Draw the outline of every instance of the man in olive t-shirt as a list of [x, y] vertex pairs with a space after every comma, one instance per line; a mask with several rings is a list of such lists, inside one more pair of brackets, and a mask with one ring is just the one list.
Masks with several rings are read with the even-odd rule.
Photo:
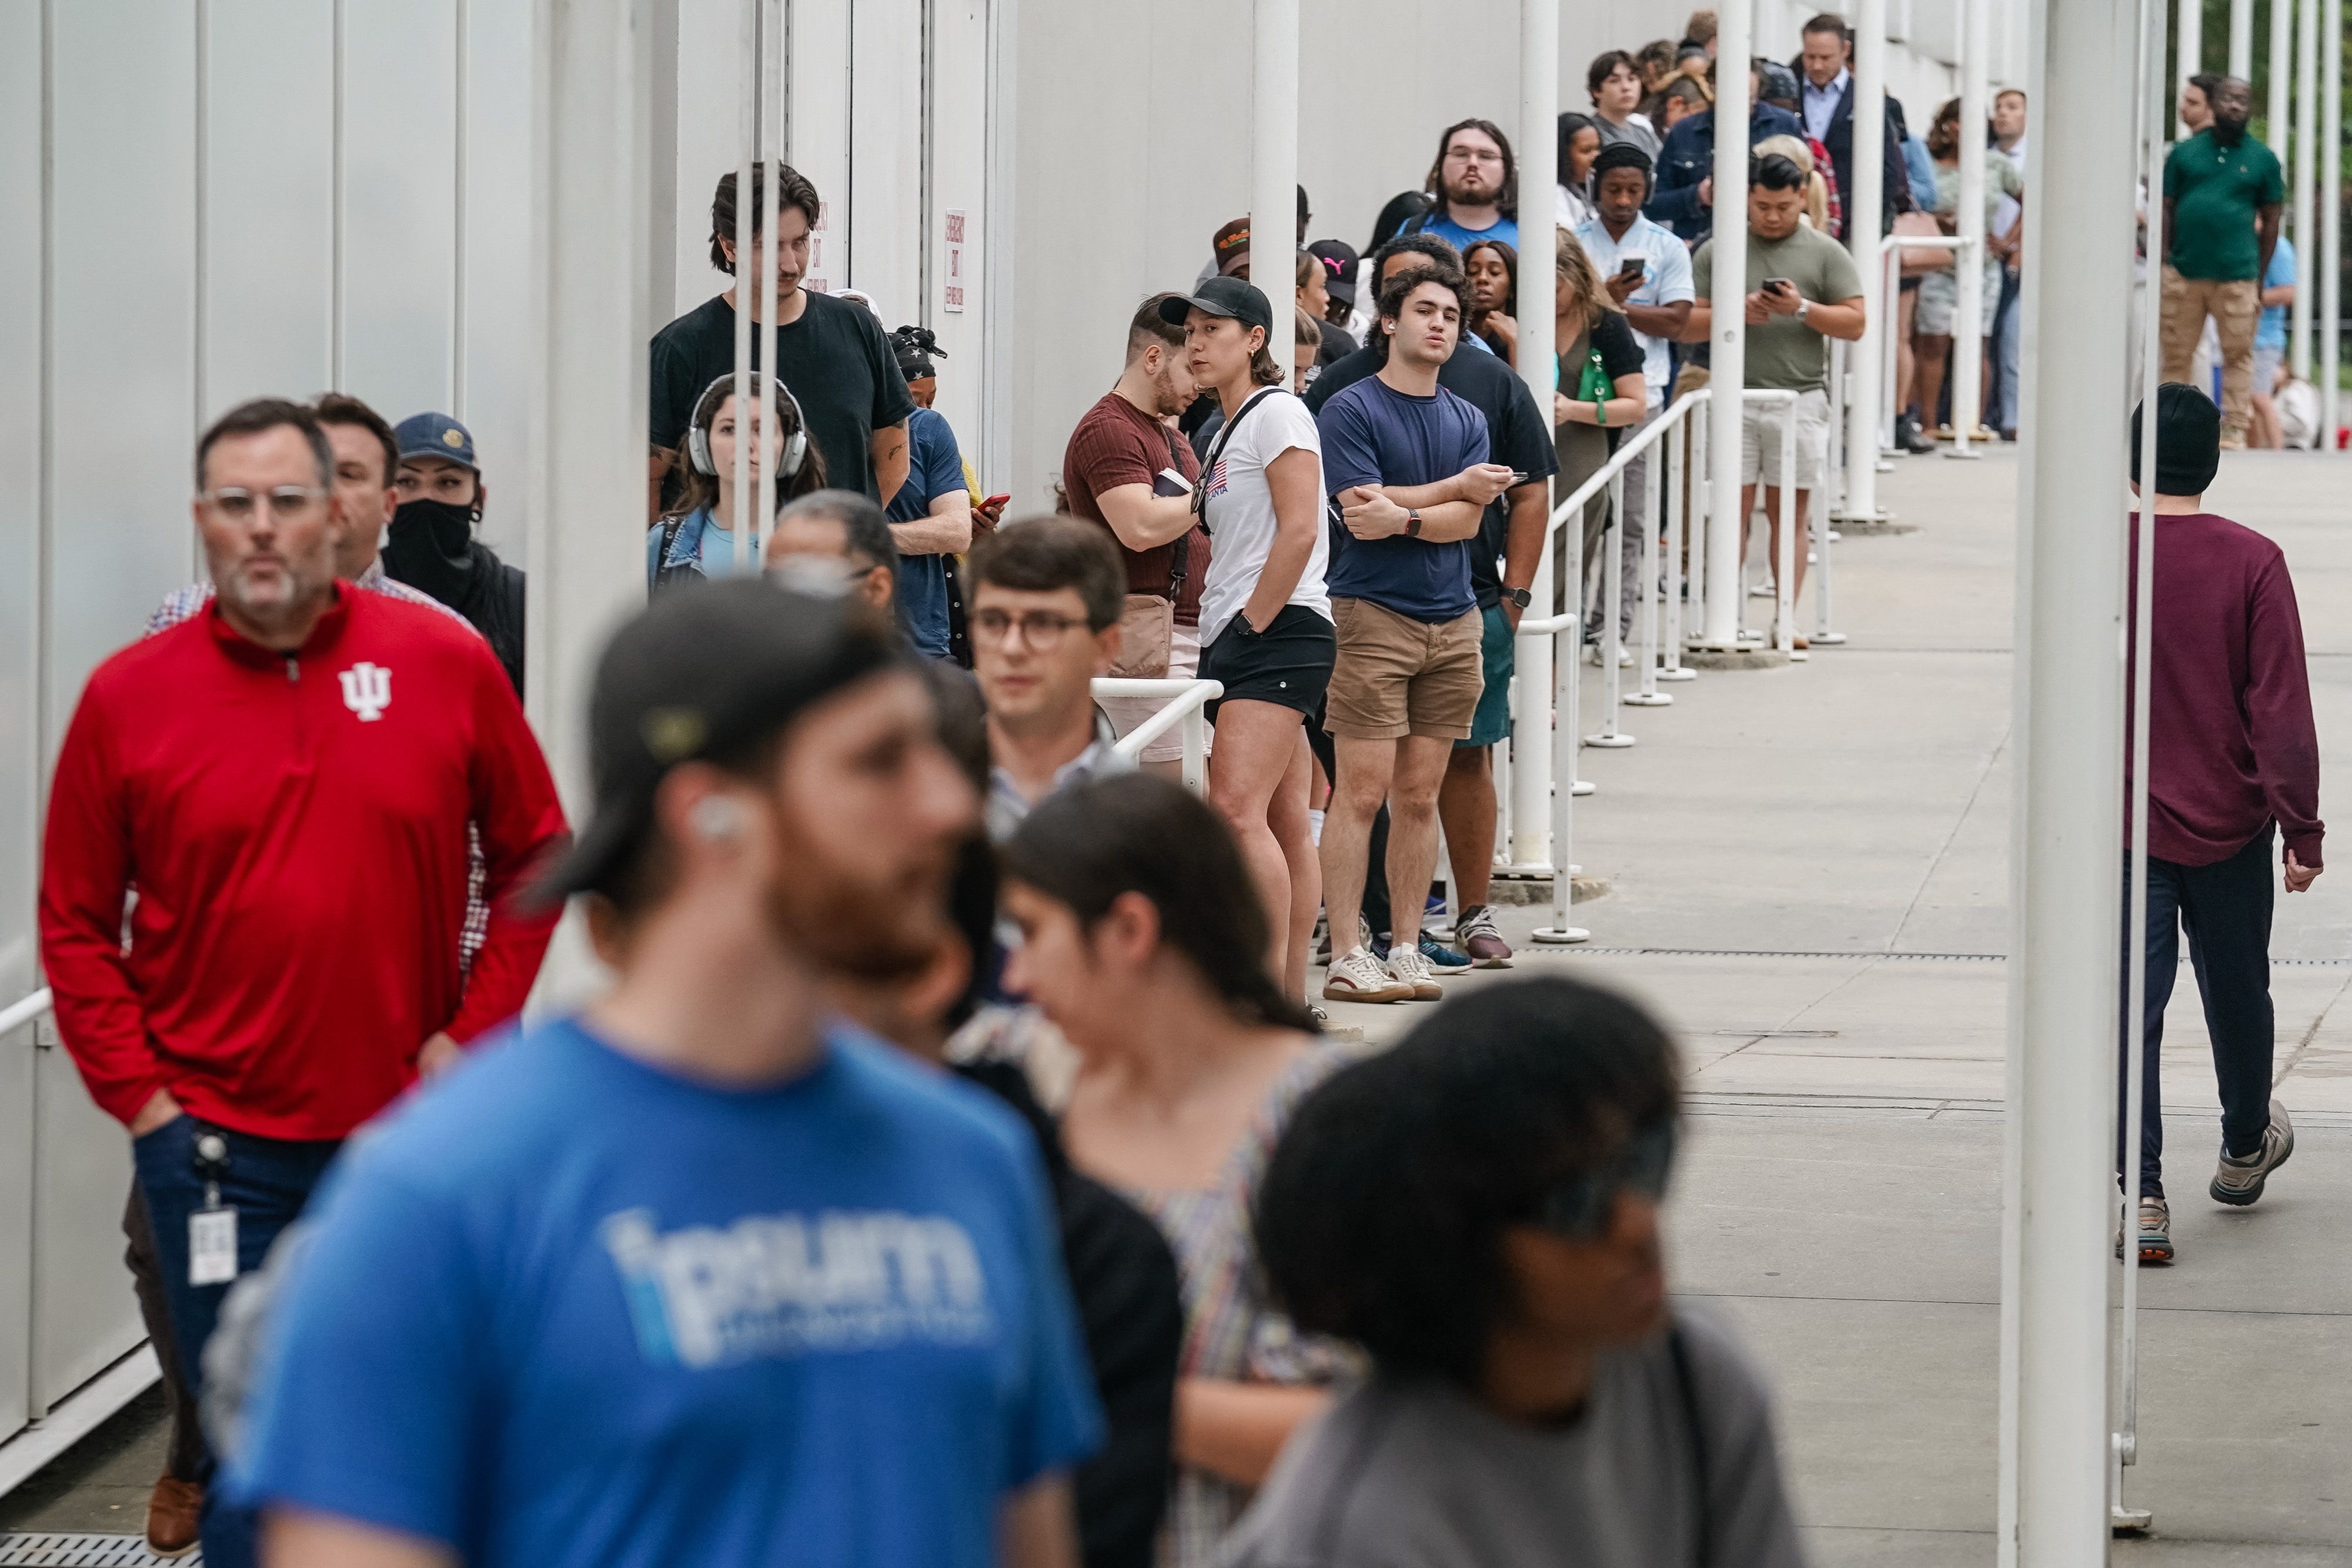
[[2221, 447], [2242, 450], [2251, 413], [2253, 346], [2261, 308], [2261, 283], [2278, 239], [2284, 185], [2279, 159], [2246, 131], [2252, 89], [2241, 78], [2227, 78], [2208, 94], [2214, 119], [2205, 129], [2172, 148], [2165, 167], [2160, 350], [2165, 381], [2191, 382], [2191, 362], [2208, 315], [2215, 320], [2223, 360]]

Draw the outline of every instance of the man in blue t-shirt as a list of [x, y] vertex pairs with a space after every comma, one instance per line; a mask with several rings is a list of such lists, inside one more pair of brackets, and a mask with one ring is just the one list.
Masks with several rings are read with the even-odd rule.
[[1338, 643], [1324, 725], [1334, 739], [1335, 778], [1319, 850], [1334, 951], [1324, 995], [1332, 999], [1382, 1001], [1433, 999], [1441, 993], [1427, 960], [1400, 917], [1386, 966], [1356, 938], [1373, 820], [1384, 799], [1390, 806], [1387, 885], [1408, 904], [1429, 883], [1436, 855], [1436, 799], [1455, 742], [1469, 737], [1482, 686], [1481, 627], [1470, 562], [1486, 507], [1514, 482], [1512, 469], [1490, 462], [1487, 421], [1473, 405], [1439, 385], [1439, 370], [1455, 350], [1470, 298], [1459, 268], [1408, 266], [1381, 283], [1376, 340], [1387, 346], [1381, 369], [1328, 399], [1318, 416], [1326, 485], [1339, 511], [1328, 577]]
[[[1428, 213], [1406, 226], [1408, 231], [1441, 236], [1461, 252], [1480, 240], [1496, 240], [1517, 247], [1517, 172], [1508, 140], [1500, 128], [1486, 119], [1471, 119], [1448, 127], [1443, 135], [1427, 186], [1433, 199]], [[1544, 196], [1540, 204], [1548, 206], [1551, 198]]]
[[939, 352], [928, 329], [904, 326], [890, 335], [898, 363], [918, 406], [908, 421], [910, 456], [908, 478], [886, 509], [898, 553], [898, 603], [913, 642], [921, 652], [936, 659], [950, 657], [951, 613], [948, 558], [970, 549], [973, 536], [971, 497], [966, 486], [961, 459], [951, 426], [932, 406], [938, 385], [932, 355]]
[[957, 849], [977, 825], [975, 793], [940, 744], [928, 691], [874, 607], [738, 579], [656, 600], [606, 650], [590, 711], [595, 815], [547, 889], [602, 895], [596, 940], [618, 978], [584, 1013], [540, 1024], [453, 1072], [351, 1149], [314, 1207], [315, 1229], [273, 1307], [256, 1393], [228, 1473], [236, 1500], [263, 1509], [277, 1561], [524, 1568], [725, 1568], [736, 1564], [1061, 1565], [1075, 1560], [1066, 1470], [1093, 1448], [1101, 1427], [1033, 1138], [1002, 1106], [826, 1017], [819, 988], [829, 974], [878, 980], [919, 972], [947, 932], [942, 894]]

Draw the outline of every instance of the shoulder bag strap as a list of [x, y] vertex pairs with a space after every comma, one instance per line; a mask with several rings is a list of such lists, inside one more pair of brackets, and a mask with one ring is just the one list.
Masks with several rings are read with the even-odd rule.
[[1193, 515], [1205, 530], [1208, 525], [1205, 511], [1207, 487], [1210, 476], [1222, 457], [1231, 438], [1252, 411], [1280, 388], [1267, 386], [1252, 394], [1219, 432], [1201, 466], [1201, 481], [1194, 488]]

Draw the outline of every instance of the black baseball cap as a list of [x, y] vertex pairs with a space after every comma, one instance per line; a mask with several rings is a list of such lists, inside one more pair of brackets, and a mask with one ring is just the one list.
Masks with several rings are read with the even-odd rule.
[[1232, 319], [1266, 331], [1270, 343], [1273, 337], [1273, 311], [1266, 296], [1247, 280], [1227, 276], [1213, 277], [1202, 283], [1192, 296], [1171, 296], [1160, 303], [1160, 313], [1163, 321], [1179, 328], [1184, 327], [1190, 310], [1196, 308], [1207, 314]]
[[590, 705], [588, 746], [593, 804], [592, 819], [566, 854], [531, 890], [534, 899], [551, 903], [575, 893], [610, 890], [613, 880], [651, 827], [656, 788], [670, 768], [695, 758], [724, 763], [743, 759], [808, 706], [859, 679], [908, 661], [887, 619], [861, 601], [782, 587], [763, 578], [739, 578], [667, 590], [611, 638], [599, 662]]
[[1329, 239], [1313, 242], [1306, 247], [1307, 253], [1316, 256], [1323, 265], [1326, 276], [1326, 287], [1331, 297], [1351, 306], [1355, 302], [1357, 292], [1355, 275], [1360, 258], [1356, 251], [1344, 241]]

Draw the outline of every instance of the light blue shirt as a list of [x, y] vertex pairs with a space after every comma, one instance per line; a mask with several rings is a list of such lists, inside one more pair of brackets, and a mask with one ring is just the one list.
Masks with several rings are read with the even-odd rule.
[[[2263, 290], [2297, 284], [2298, 279], [2296, 256], [2293, 243], [2282, 235], [2276, 243], [2270, 266], [2263, 275], [2260, 287]], [[2256, 347], [2284, 350], [2287, 344], [2289, 305], [2265, 306], [2261, 312], [2254, 341]]]
[[1518, 248], [1518, 226], [1515, 219], [1501, 217], [1491, 226], [1482, 230], [1467, 229], [1454, 222], [1448, 214], [1440, 212], [1431, 216], [1420, 231], [1443, 238], [1461, 252], [1482, 240], [1498, 240]]
[[[1655, 307], [1696, 299], [1689, 250], [1672, 231], [1638, 214], [1621, 239], [1613, 237], [1597, 214], [1574, 232], [1603, 280], [1615, 276], [1627, 257], [1640, 256], [1647, 263], [1643, 282], [1629, 298], [1629, 303]], [[1644, 376], [1654, 407], [1660, 401], [1671, 378], [1670, 350], [1665, 340], [1637, 331], [1634, 335], [1644, 350]]]
[[1850, 71], [1843, 68], [1827, 86], [1816, 86], [1808, 76], [1801, 74], [1802, 118], [1808, 133], [1815, 140], [1825, 141], [1836, 108], [1851, 80]]

